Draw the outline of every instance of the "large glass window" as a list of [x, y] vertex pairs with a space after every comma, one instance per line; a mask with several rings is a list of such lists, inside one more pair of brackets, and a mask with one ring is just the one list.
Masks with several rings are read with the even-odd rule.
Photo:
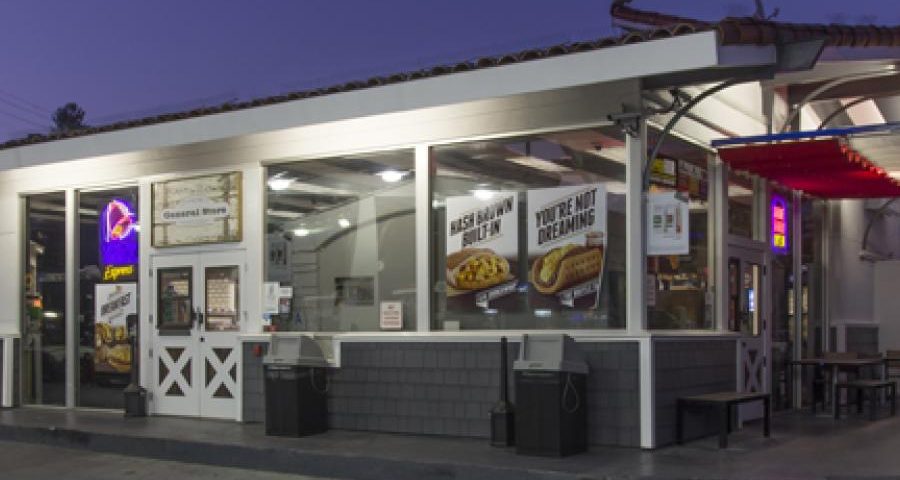
[[127, 317], [138, 313], [138, 238], [139, 234], [138, 209], [138, 189], [133, 187], [79, 193], [79, 275], [80, 279], [79, 324], [79, 384], [77, 405], [102, 408], [123, 408], [122, 388], [128, 384], [132, 367], [131, 346], [126, 327]]
[[411, 149], [282, 164], [268, 168], [267, 178], [266, 295], [265, 314], [271, 322], [271, 329], [313, 331], [373, 331], [415, 328], [415, 236], [414, 153]]
[[28, 404], [50, 404], [63, 405], [65, 401], [66, 353], [66, 322], [65, 239], [65, 192], [31, 195], [26, 198], [25, 275], [24, 281], [23, 352], [22, 366], [23, 378], [23, 401]]
[[432, 254], [433, 306], [432, 328], [437, 330], [482, 329], [574, 329], [623, 328], [625, 324], [625, 188], [624, 143], [620, 132], [614, 128], [596, 128], [573, 131], [448, 145], [432, 148]]
[[[663, 145], [660, 156], [651, 162], [648, 199], [647, 308], [648, 327], [652, 329], [713, 329], [711, 293], [708, 288], [710, 249], [708, 218], [709, 183], [706, 151], [676, 138], [669, 137]], [[651, 146], [657, 141], [658, 133], [652, 130], [649, 134]]]
[[745, 174], [729, 170], [728, 177], [728, 187], [727, 191], [728, 201], [728, 233], [750, 239], [755, 238], [754, 231], [754, 221], [756, 213], [754, 206], [754, 190], [752, 178]]

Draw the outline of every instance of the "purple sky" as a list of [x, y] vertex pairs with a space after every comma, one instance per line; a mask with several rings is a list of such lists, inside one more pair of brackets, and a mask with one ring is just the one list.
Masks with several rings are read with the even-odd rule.
[[[86, 111], [89, 125], [171, 111], [184, 110], [202, 104], [217, 104], [233, 98], [246, 99], [471, 58], [580, 39], [612, 35], [607, 0], [165, 0], [143, 2], [104, 0], [0, 0], [0, 137], [0, 141], [32, 132], [47, 132], [51, 111], [69, 101], [77, 101]], [[780, 7], [779, 21], [900, 24], [900, 8], [891, 0], [765, 0], [766, 8]], [[729, 15], [747, 15], [753, 11], [753, 0], [635, 0], [634, 7], [712, 20]]]

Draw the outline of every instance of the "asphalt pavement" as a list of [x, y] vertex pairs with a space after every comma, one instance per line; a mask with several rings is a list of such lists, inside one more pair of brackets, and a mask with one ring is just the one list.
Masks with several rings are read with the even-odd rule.
[[0, 441], [0, 478], [14, 480], [42, 480], [46, 479], [87, 480], [149, 480], [189, 478], [201, 480], [205, 479], [228, 480], [327, 480], [320, 477], [314, 477], [176, 462], [101, 453], [85, 450], [77, 450], [34, 444]]

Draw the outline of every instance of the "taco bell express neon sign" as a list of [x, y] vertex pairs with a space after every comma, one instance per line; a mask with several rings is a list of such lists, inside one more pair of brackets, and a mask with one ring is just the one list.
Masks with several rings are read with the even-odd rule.
[[105, 267], [116, 267], [133, 266], [138, 263], [138, 250], [137, 217], [133, 206], [128, 200], [120, 199], [111, 199], [101, 211], [99, 224], [100, 264]]
[[788, 238], [789, 234], [788, 221], [788, 209], [786, 200], [782, 196], [773, 195], [770, 206], [771, 224], [771, 239], [770, 241], [772, 250], [777, 254], [787, 254], [789, 246]]

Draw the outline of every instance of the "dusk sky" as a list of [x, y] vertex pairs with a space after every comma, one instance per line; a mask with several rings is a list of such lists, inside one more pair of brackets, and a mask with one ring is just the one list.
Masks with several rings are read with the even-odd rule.
[[[594, 39], [616, 34], [608, 14], [609, 0], [271, 0], [155, 0], [146, 2], [102, 0], [0, 0], [0, 141], [30, 133], [47, 133], [54, 108], [73, 100], [87, 111], [86, 123], [99, 124], [238, 99], [253, 98], [341, 82], [573, 40]], [[766, 9], [781, 8], [777, 21], [900, 24], [900, 0], [765, 0]], [[754, 5], [753, 0], [634, 0], [632, 7], [712, 20], [731, 15], [751, 15]]]

